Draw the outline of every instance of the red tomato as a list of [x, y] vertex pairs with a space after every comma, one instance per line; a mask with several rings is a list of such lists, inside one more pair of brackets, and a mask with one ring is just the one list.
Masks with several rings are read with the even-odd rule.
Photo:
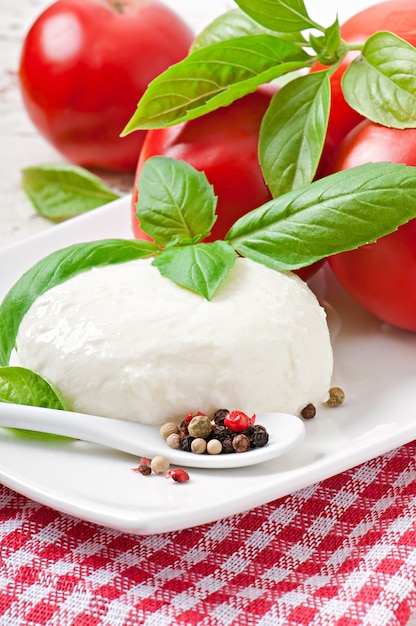
[[123, 138], [118, 136], [132, 115], [149, 82], [170, 65], [185, 57], [193, 38], [192, 32], [179, 16], [156, 0], [121, 0], [117, 2], [109, 0], [58, 0], [41, 14], [28, 32], [22, 50], [19, 73], [23, 101], [34, 124], [50, 143], [69, 160], [83, 166], [92, 166], [116, 170], [134, 172], [145, 133], [140, 131]]
[[[385, 30], [390, 31], [416, 46], [416, 4], [410, 0], [387, 0], [380, 3], [375, 4], [354, 15], [341, 26], [341, 34], [343, 39], [350, 44], [355, 43], [363, 44], [374, 32]], [[331, 110], [326, 141], [321, 165], [318, 175], [322, 175], [322, 171], [326, 166], [334, 150], [348, 133], [363, 120], [362, 116], [351, 108], [344, 99], [341, 87], [341, 79], [344, 71], [359, 52], [349, 52], [346, 57], [331, 78]], [[316, 71], [325, 67], [317, 63], [311, 71]]]
[[[141, 239], [150, 239], [141, 229], [136, 216], [137, 184], [143, 166], [146, 160], [153, 156], [161, 155], [185, 161], [200, 171], [204, 171], [218, 198], [217, 211], [218, 217], [208, 241], [223, 239], [234, 222], [241, 216], [271, 199], [271, 195], [265, 183], [258, 160], [258, 142], [261, 120], [269, 104], [274, 91], [269, 88], [263, 88], [238, 100], [227, 107], [219, 109], [202, 117], [171, 127], [149, 131], [143, 146], [137, 168], [132, 201], [132, 226], [135, 237]], [[319, 265], [308, 267], [296, 272], [305, 280], [311, 276]]]
[[[416, 220], [412, 220], [390, 235], [380, 238], [377, 242], [331, 257], [328, 262], [332, 270], [345, 289], [365, 308], [380, 319], [405, 330], [416, 331]], [[368, 162], [388, 161], [416, 166], [416, 129], [398, 130], [384, 127], [365, 120], [354, 129], [341, 144], [335, 154], [328, 172], [346, 169]]]

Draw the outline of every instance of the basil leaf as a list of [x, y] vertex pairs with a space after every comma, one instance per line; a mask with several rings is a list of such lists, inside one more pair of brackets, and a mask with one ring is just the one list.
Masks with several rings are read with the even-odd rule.
[[265, 28], [259, 24], [238, 8], [226, 12], [220, 15], [215, 19], [196, 36], [190, 50], [192, 52], [219, 42], [243, 36], [256, 35], [266, 33], [284, 39], [292, 41], [302, 46], [306, 44], [306, 40], [300, 32], [288, 33], [275, 32]]
[[354, 60], [343, 75], [342, 86], [344, 96], [350, 106], [372, 121], [387, 126], [402, 129], [408, 127], [416, 128], [416, 51], [414, 47], [391, 33], [381, 32], [370, 37], [366, 42], [362, 50], [362, 54]]
[[307, 184], [312, 180], [317, 169], [325, 140], [329, 114], [330, 100], [330, 84], [327, 70], [301, 76], [282, 87], [274, 96], [262, 120], [259, 143], [259, 157], [265, 181], [274, 197]]
[[324, 31], [324, 35], [318, 36], [310, 35], [310, 43], [313, 49], [317, 52], [319, 61], [324, 64], [328, 65], [333, 64], [337, 61], [340, 50], [344, 50], [345, 43], [341, 41], [341, 36], [338, 18], [334, 23]]
[[314, 182], [271, 201], [240, 218], [228, 232], [226, 239], [240, 254], [278, 270], [289, 270], [303, 267], [325, 257], [369, 243], [395, 230], [399, 226], [416, 217], [416, 168], [400, 164], [382, 163], [370, 163], [340, 172]]
[[325, 56], [330, 56], [334, 55], [339, 48], [341, 43], [341, 35], [339, 22], [337, 18], [331, 26], [325, 29]]
[[0, 365], [7, 365], [14, 346], [20, 322], [37, 297], [56, 285], [60, 284], [79, 273], [94, 267], [125, 262], [130, 260], [147, 257], [160, 252], [159, 248], [150, 242], [115, 239], [104, 240], [77, 244], [61, 249], [49, 255], [37, 263], [27, 271], [7, 293], [0, 307]]
[[203, 295], [207, 300], [211, 300], [220, 285], [233, 265], [237, 256], [233, 249], [226, 243], [222, 241], [217, 241], [210, 243], [202, 243], [180, 247], [165, 249], [153, 262], [162, 275], [172, 280], [179, 285]]
[[64, 164], [46, 164], [34, 167], [28, 167], [22, 170], [22, 186], [38, 213], [42, 216], [55, 222], [59, 222], [99, 207], [120, 197], [114, 192], [98, 177], [80, 167]]
[[195, 118], [223, 106], [226, 106], [236, 99], [254, 91], [259, 86], [289, 72], [308, 66], [311, 57], [294, 43], [267, 34], [234, 38], [195, 51], [182, 61], [171, 67], [154, 79], [138, 103], [138, 108], [122, 133], [123, 136], [137, 129], [159, 128]]
[[171, 158], [155, 156], [145, 161], [138, 183], [138, 193], [137, 213], [142, 229], [160, 245], [171, 245], [179, 243], [195, 243], [209, 235], [216, 218], [215, 211], [217, 200], [212, 187], [204, 174], [199, 172], [184, 161], [178, 161]]
[[9, 366], [7, 367], [0, 367], [0, 402], [13, 403], [31, 406], [36, 406], [63, 410], [67, 409], [62, 398], [50, 383], [34, 372], [26, 368], [15, 366]]
[[251, 0], [235, 0], [237, 5], [251, 17], [260, 24], [272, 30], [287, 32], [297, 31], [318, 26], [309, 16], [303, 0], [256, 0], [256, 3]]
[[[67, 408], [60, 394], [53, 386], [40, 376], [34, 372], [25, 368], [14, 366], [12, 367], [0, 367], [0, 402], [19, 404], [29, 406], [35, 406], [63, 410]], [[21, 437], [58, 441], [72, 441], [73, 439], [66, 437], [35, 431], [31, 431], [15, 428], [8, 428], [6, 429]]]

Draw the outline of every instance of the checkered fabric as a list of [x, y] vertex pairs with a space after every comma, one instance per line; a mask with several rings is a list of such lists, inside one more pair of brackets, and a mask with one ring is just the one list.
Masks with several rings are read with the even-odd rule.
[[178, 532], [140, 537], [103, 528], [54, 511], [3, 488], [0, 492], [1, 519], [0, 626], [134, 626], [138, 625], [155, 626], [387, 626], [406, 625], [416, 605], [416, 446], [414, 442], [339, 475], [258, 508], [217, 522]]

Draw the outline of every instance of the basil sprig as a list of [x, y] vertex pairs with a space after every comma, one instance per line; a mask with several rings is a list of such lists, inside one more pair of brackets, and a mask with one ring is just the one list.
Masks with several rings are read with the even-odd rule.
[[[259, 158], [265, 180], [274, 197], [313, 181], [325, 140], [330, 110], [328, 79], [351, 49], [360, 50], [360, 54], [344, 74], [342, 84], [345, 100], [358, 112], [373, 122], [397, 128], [416, 127], [416, 49], [390, 32], [373, 34], [363, 45], [350, 45], [342, 39], [339, 25], [336, 19], [328, 26], [319, 25], [310, 17], [303, 0], [235, 0], [239, 7], [219, 17], [197, 37], [187, 58], [173, 66], [152, 81], [123, 132], [127, 134], [138, 129], [158, 128], [193, 119], [223, 106], [253, 91], [260, 85], [284, 76], [289, 85], [279, 90], [266, 113], [260, 133]], [[327, 67], [315, 78], [304, 72], [298, 77], [299, 70], [309, 69], [317, 60]]]

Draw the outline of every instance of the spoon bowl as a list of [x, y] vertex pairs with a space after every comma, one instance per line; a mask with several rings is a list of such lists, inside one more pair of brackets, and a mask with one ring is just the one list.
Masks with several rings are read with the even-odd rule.
[[243, 467], [268, 461], [285, 453], [298, 444], [304, 438], [305, 428], [302, 420], [294, 415], [286, 413], [262, 413], [257, 415], [256, 423], [264, 425], [269, 434], [269, 441], [266, 446], [241, 453], [220, 454], [216, 455], [198, 454], [170, 448], [162, 438], [158, 427], [81, 413], [0, 402], [0, 426], [65, 436], [101, 445], [137, 456], [152, 458], [157, 455], [166, 456], [172, 464], [187, 467], [194, 467], [211, 469]]

